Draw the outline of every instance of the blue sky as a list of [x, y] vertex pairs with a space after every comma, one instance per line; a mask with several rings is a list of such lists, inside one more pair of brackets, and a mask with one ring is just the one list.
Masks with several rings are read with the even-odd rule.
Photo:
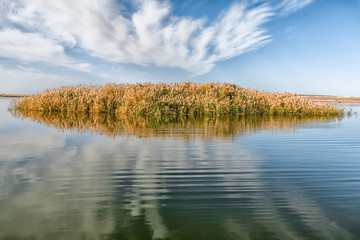
[[323, 94], [360, 96], [360, 0], [241, 0], [237, 1], [185, 0], [121, 0], [79, 0], [75, 1], [65, 0], [60, 1], [34, 0], [1, 0], [0, 5], [0, 93], [32, 93], [64, 85], [89, 84], [103, 85], [108, 82], [126, 83], [145, 82], [179, 82], [183, 81], [204, 82], [231, 82], [245, 87], [274, 92], [288, 92], [304, 94]]

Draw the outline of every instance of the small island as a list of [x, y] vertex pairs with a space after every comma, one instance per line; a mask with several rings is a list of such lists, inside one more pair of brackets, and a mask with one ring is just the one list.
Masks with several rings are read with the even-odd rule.
[[17, 99], [12, 102], [11, 110], [21, 113], [32, 111], [48, 113], [58, 112], [77, 113], [102, 113], [113, 114], [119, 119], [131, 116], [169, 117], [190, 116], [194, 117], [209, 116], [237, 116], [241, 115], [250, 116], [260, 115], [277, 116], [297, 116], [301, 117], [312, 116], [343, 116], [343, 110], [327, 104], [322, 104], [301, 98], [295, 94], [285, 93], [272, 93], [244, 88], [234, 84], [226, 83], [206, 83], [198, 84], [189, 82], [166, 84], [168, 83], [107, 84], [103, 86], [88, 86], [80, 85], [47, 90], [41, 93]]

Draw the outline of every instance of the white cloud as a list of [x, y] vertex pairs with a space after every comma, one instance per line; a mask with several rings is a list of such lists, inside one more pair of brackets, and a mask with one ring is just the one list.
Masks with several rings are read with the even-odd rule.
[[282, 0], [278, 6], [282, 15], [288, 15], [295, 12], [304, 7], [308, 5], [314, 1], [315, 0]]
[[58, 44], [54, 40], [42, 37], [39, 33], [25, 33], [15, 29], [5, 29], [0, 31], [0, 57], [15, 58], [24, 61], [38, 61], [48, 63], [83, 71], [90, 71], [90, 64], [82, 63], [74, 63], [65, 55], [64, 51], [64, 47]]
[[[63, 66], [85, 70], [89, 69], [89, 65], [76, 64], [65, 55], [64, 47], [71, 48], [75, 47], [90, 55], [114, 62], [182, 68], [196, 75], [207, 73], [216, 63], [242, 54], [246, 52], [257, 48], [269, 41], [270, 37], [263, 25], [271, 18], [276, 8], [267, 3], [260, 4], [257, 0], [254, 5], [251, 1], [235, 2], [216, 19], [212, 21], [202, 18], [179, 17], [172, 14], [172, 7], [168, 1], [148, 0], [134, 2], [134, 11], [129, 14], [124, 7], [114, 0], [79, 0], [75, 1], [65, 0], [59, 1], [37, 0], [4, 0], [0, 6], [0, 15], [5, 16], [0, 18], [1, 33], [8, 38], [0, 43], [1, 50], [6, 49], [6, 56], [31, 61], [42, 61]], [[312, 0], [284, 0], [277, 6], [284, 12], [291, 12], [307, 4]], [[21, 40], [15, 41], [16, 45], [10, 48], [6, 45], [18, 35]], [[20, 27], [23, 31], [7, 29], [15, 26]]]
[[[235, 3], [214, 22], [209, 23], [204, 19], [197, 19], [186, 17], [171, 16], [171, 5], [167, 2], [161, 2], [153, 0], [143, 1], [137, 1], [136, 10], [130, 17], [126, 18], [115, 1], [105, 0], [52, 1], [42, 0], [21, 0], [13, 1], [7, 0], [6, 7], [1, 8], [7, 15], [6, 21], [14, 25], [20, 26], [29, 33], [11, 30], [3, 30], [3, 32], [21, 35], [32, 43], [35, 48], [26, 48], [26, 44], [19, 43], [23, 48], [10, 49], [2, 43], [3, 47], [8, 49], [5, 55], [28, 60], [40, 60], [56, 64], [58, 61], [50, 61], [54, 55], [59, 55], [61, 59], [66, 59], [62, 45], [69, 47], [77, 46], [94, 56], [116, 62], [182, 68], [196, 74], [206, 73], [213, 67], [215, 63], [241, 54], [264, 44], [269, 37], [261, 26], [271, 17], [271, 8], [265, 4], [255, 7], [248, 6], [244, 3]], [[44, 44], [46, 48], [36, 50], [36, 43]], [[67, 66], [67, 61], [59, 65]]]

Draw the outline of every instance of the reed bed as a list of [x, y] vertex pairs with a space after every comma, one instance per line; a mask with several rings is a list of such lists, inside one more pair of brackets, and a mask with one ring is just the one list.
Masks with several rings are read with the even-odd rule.
[[12, 104], [11, 109], [21, 112], [36, 111], [50, 113], [54, 112], [98, 113], [108, 113], [113, 114], [120, 119], [129, 116], [173, 117], [190, 116], [195, 117], [210, 116], [266, 115], [297, 116], [339, 116], [343, 115], [343, 110], [334, 107], [326, 104], [321, 104], [300, 98], [294, 94], [286, 93], [285, 94], [264, 92], [241, 87], [235, 84], [223, 83], [206, 83], [200, 84], [186, 82], [169, 84], [163, 83], [155, 84], [151, 83], [139, 84], [107, 84], [103, 86], [87, 86], [81, 85], [48, 90], [38, 94], [16, 100]]

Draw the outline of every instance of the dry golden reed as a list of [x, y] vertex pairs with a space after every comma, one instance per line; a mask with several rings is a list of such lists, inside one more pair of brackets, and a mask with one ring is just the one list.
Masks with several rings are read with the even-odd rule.
[[329, 105], [321, 104], [303, 99], [293, 94], [287, 93], [283, 94], [277, 93], [262, 92], [241, 87], [234, 84], [224, 83], [206, 83], [200, 84], [186, 82], [170, 84], [162, 83], [155, 84], [151, 83], [139, 84], [107, 84], [103, 86], [85, 86], [81, 85], [48, 90], [32, 96], [20, 99], [12, 103], [12, 109], [20, 112], [35, 111], [46, 112], [107, 113], [113, 114], [119, 119], [129, 116], [173, 117], [190, 116], [196, 117], [207, 116], [268, 115], [295, 116], [341, 116], [344, 111]]

